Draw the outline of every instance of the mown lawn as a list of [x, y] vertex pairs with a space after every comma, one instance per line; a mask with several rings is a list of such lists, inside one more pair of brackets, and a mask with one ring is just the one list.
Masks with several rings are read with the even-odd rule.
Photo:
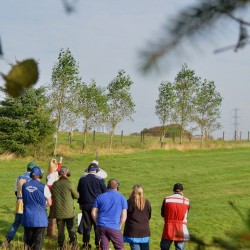
[[[214, 237], [218, 237], [223, 239], [227, 239], [226, 232], [238, 232], [244, 230], [246, 227], [238, 214], [232, 208], [228, 202], [233, 202], [246, 218], [250, 207], [249, 203], [250, 177], [250, 148], [239, 148], [223, 149], [189, 150], [185, 151], [155, 149], [112, 153], [100, 151], [98, 155], [100, 167], [106, 170], [108, 174], [108, 179], [115, 178], [119, 180], [121, 184], [120, 191], [127, 199], [134, 184], [139, 183], [144, 187], [145, 194], [151, 203], [152, 207], [151, 232], [151, 250], [158, 250], [161, 236], [163, 224], [163, 220], [160, 215], [160, 207], [164, 196], [171, 194], [174, 183], [179, 182], [184, 184], [185, 194], [191, 201], [191, 208], [188, 220], [188, 226], [190, 233], [207, 242], [211, 242]], [[0, 193], [0, 241], [4, 241], [4, 238], [14, 218], [15, 201], [14, 190], [14, 183], [17, 176], [25, 171], [27, 163], [33, 159], [16, 159], [0, 160]], [[66, 156], [63, 155], [63, 149], [59, 152], [64, 156], [64, 160], [63, 164], [69, 167], [72, 174], [71, 179], [77, 185], [79, 179], [83, 172], [91, 161], [95, 158], [95, 153], [78, 153], [73, 155], [68, 152]], [[46, 238], [45, 240], [44, 249], [56, 249], [56, 240], [50, 241]], [[44, 169], [46, 174], [49, 159], [37, 161], [38, 165]], [[16, 236], [16, 240], [22, 241], [22, 230], [21, 227]], [[195, 249], [195, 245], [189, 241], [187, 249]], [[15, 249], [14, 245], [21, 245], [15, 241], [11, 249]], [[80, 212], [76, 201], [76, 213]], [[78, 239], [81, 244], [81, 234]], [[129, 249], [128, 244], [125, 249]], [[215, 249], [211, 247], [207, 249]]]

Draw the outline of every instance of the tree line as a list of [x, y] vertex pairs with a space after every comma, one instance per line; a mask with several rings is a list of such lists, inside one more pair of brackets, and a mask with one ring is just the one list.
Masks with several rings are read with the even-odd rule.
[[173, 82], [161, 82], [159, 89], [159, 96], [156, 102], [155, 112], [162, 126], [162, 141], [168, 131], [169, 124], [174, 123], [179, 125], [178, 127], [180, 131], [180, 143], [182, 143], [183, 133], [189, 127], [189, 131], [193, 131], [199, 128], [201, 135], [201, 144], [206, 136], [204, 135], [220, 128], [221, 124], [219, 123], [221, 103], [222, 103], [222, 98], [220, 94], [217, 90], [213, 81], [203, 80], [199, 77], [195, 75], [195, 71], [188, 68], [188, 67], [185, 63]]
[[[133, 84], [131, 77], [123, 70], [119, 70], [117, 76], [110, 82], [106, 88], [101, 87], [93, 80], [89, 83], [84, 82], [79, 73], [79, 65], [76, 61], [68, 48], [66, 50], [61, 49], [57, 61], [54, 65], [52, 71], [51, 82], [48, 86], [44, 86], [36, 89], [32, 86], [28, 88], [23, 88], [20, 95], [15, 96], [6, 94], [5, 99], [1, 101], [0, 112], [0, 152], [10, 151], [20, 154], [27, 154], [32, 150], [33, 154], [40, 154], [45, 153], [46, 149], [51, 149], [54, 145], [54, 155], [55, 153], [59, 130], [67, 130], [72, 132], [79, 125], [81, 120], [83, 134], [83, 141], [82, 148], [84, 149], [87, 144], [87, 133], [97, 127], [105, 126], [110, 133], [110, 138], [109, 147], [112, 148], [113, 136], [118, 125], [126, 119], [132, 120], [132, 116], [135, 112], [135, 105], [130, 91]], [[174, 122], [179, 125], [181, 136], [189, 125], [197, 124], [192, 129], [200, 128], [202, 136], [206, 132], [210, 132], [220, 127], [218, 120], [220, 116], [220, 107], [222, 100], [221, 95], [217, 92], [213, 81], [201, 80], [185, 63], [173, 82], [161, 82], [159, 89], [159, 97], [156, 101], [155, 113], [158, 117], [162, 127], [162, 142], [167, 130], [167, 125]], [[18, 61], [17, 64], [12, 66], [12, 71], [21, 64]], [[56, 143], [52, 140], [53, 133]]]

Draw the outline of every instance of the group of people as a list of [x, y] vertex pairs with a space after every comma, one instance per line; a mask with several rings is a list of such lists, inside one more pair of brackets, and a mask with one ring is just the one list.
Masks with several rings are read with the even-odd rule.
[[[46, 177], [46, 184], [42, 184], [43, 172], [41, 168], [34, 162], [30, 162], [27, 166], [27, 172], [17, 178], [15, 186], [15, 193], [17, 198], [15, 219], [6, 237], [6, 241], [1, 246], [8, 247], [16, 232], [20, 224], [24, 227], [24, 237], [25, 249], [38, 250], [42, 249], [44, 238], [47, 230], [47, 236], [56, 238], [55, 225], [57, 226], [57, 238], [58, 246], [60, 250], [65, 248], [65, 225], [67, 229], [69, 237], [69, 243], [73, 249], [79, 249], [77, 241], [77, 235], [75, 221], [75, 215], [74, 200], [77, 199], [82, 212], [82, 216], [78, 228], [78, 233], [82, 234], [82, 244], [81, 249], [88, 249], [109, 250], [111, 241], [115, 250], [124, 250], [124, 243], [129, 243], [131, 250], [149, 250], [150, 234], [150, 229], [149, 222], [151, 218], [151, 207], [150, 203], [144, 196], [144, 191], [142, 186], [137, 184], [132, 187], [132, 191], [128, 200], [119, 192], [120, 186], [119, 180], [114, 179], [110, 179], [105, 186], [106, 173], [99, 166], [98, 161], [92, 161], [79, 180], [77, 187], [70, 181], [70, 171], [68, 167], [62, 165], [62, 157], [58, 163], [54, 158], [49, 164], [48, 173]], [[173, 194], [164, 198], [161, 209], [161, 215], [164, 219], [164, 225], [160, 247], [161, 250], [169, 250], [173, 241], [176, 250], [184, 250], [186, 242], [189, 238], [187, 227], [187, 216], [190, 206], [190, 202], [183, 194], [184, 189], [182, 183], [176, 183], [173, 188]], [[95, 246], [91, 246], [90, 241], [91, 229], [94, 229], [95, 237]], [[46, 211], [49, 206], [49, 212]], [[122, 233], [122, 226], [124, 229]]]

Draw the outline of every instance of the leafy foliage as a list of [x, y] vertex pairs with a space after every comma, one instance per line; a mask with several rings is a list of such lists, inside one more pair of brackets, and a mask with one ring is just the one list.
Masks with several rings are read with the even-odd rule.
[[96, 85], [95, 81], [93, 81], [88, 85], [87, 85], [83, 83], [78, 85], [77, 90], [76, 98], [76, 102], [74, 106], [74, 111], [78, 116], [79, 117], [83, 119], [83, 125], [84, 137], [83, 148], [85, 148], [86, 144], [86, 133], [99, 125], [103, 124], [107, 113], [107, 97], [104, 90]]
[[181, 71], [179, 71], [175, 79], [174, 84], [174, 96], [175, 94], [174, 103], [174, 107], [175, 111], [173, 115], [173, 119], [176, 123], [180, 125], [181, 131], [181, 139], [182, 141], [182, 136], [183, 130], [185, 130], [190, 122], [192, 122], [192, 118], [194, 113], [194, 107], [195, 93], [199, 83], [199, 79], [198, 78], [195, 74], [194, 70], [189, 69], [187, 65], [185, 63], [182, 67]]
[[166, 122], [174, 122], [179, 125], [181, 144], [183, 134], [187, 127], [193, 123], [197, 124], [201, 131], [201, 140], [203, 141], [204, 132], [211, 132], [217, 129], [221, 126], [218, 120], [220, 117], [220, 107], [222, 102], [222, 98], [220, 94], [216, 89], [213, 81], [202, 80], [196, 76], [194, 71], [188, 68], [189, 67], [185, 64], [177, 75], [173, 83], [168, 82], [160, 84], [159, 91], [159, 98], [156, 103], [155, 111], [162, 125], [162, 131], [164, 136], [168, 128]]
[[48, 100], [45, 96], [44, 92], [44, 88], [35, 89], [31, 88], [25, 90], [23, 95], [19, 97], [15, 98], [8, 97], [1, 102], [0, 111], [0, 146], [1, 150], [14, 152], [15, 153], [24, 155], [29, 153], [30, 154], [35, 152], [30, 152], [31, 148], [37, 145], [53, 134], [55, 128], [53, 123], [50, 119], [50, 109], [46, 105]]
[[2, 73], [1, 74], [3, 78], [6, 82], [5, 87], [1, 87], [1, 90], [7, 94], [12, 97], [17, 97], [23, 94], [26, 88], [28, 88], [32, 86], [37, 82], [39, 75], [37, 62], [33, 59], [26, 59], [26, 60], [19, 62], [18, 62], [14, 65], [12, 65], [10, 72], [6, 75]]
[[109, 128], [110, 126], [111, 130], [111, 135], [110, 148], [112, 145], [112, 137], [117, 126], [122, 120], [127, 119], [131, 120], [132, 119], [132, 115], [135, 111], [135, 105], [132, 99], [132, 96], [130, 92], [130, 89], [133, 83], [133, 81], [131, 80], [129, 75], [125, 75], [125, 71], [124, 70], [120, 70], [117, 75], [110, 83], [107, 88], [108, 92], [107, 94], [108, 102], [108, 113], [106, 122]]
[[196, 96], [194, 104], [195, 108], [195, 113], [193, 119], [198, 125], [201, 131], [201, 139], [203, 140], [205, 130], [206, 131], [211, 132], [215, 130], [220, 128], [221, 126], [218, 120], [220, 117], [220, 107], [222, 102], [222, 98], [220, 94], [216, 89], [213, 81], [209, 81], [205, 80], [203, 82], [199, 84], [199, 86], [196, 91]]
[[75, 97], [74, 95], [77, 85], [80, 81], [79, 72], [79, 67], [69, 49], [65, 50], [61, 49], [58, 58], [58, 62], [54, 66], [52, 70], [52, 81], [50, 87], [50, 104], [57, 123], [57, 132], [62, 127], [68, 116], [71, 111], [72, 105], [72, 101]]
[[159, 119], [161, 123], [162, 127], [162, 141], [165, 135], [167, 131], [167, 127], [166, 125], [172, 121], [174, 104], [174, 92], [173, 85], [169, 82], [163, 82], [160, 84], [159, 91], [159, 97], [157, 101], [156, 100], [155, 112]]

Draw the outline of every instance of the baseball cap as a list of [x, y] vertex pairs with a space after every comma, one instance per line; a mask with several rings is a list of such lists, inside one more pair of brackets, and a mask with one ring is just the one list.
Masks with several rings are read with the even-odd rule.
[[43, 176], [43, 171], [40, 167], [36, 166], [34, 167], [33, 167], [31, 171], [31, 175], [39, 176], [41, 179]]
[[88, 171], [98, 171], [99, 168], [97, 164], [95, 163], [91, 163], [88, 167]]
[[27, 170], [30, 171], [35, 167], [37, 167], [37, 164], [34, 162], [29, 162], [27, 166]]

